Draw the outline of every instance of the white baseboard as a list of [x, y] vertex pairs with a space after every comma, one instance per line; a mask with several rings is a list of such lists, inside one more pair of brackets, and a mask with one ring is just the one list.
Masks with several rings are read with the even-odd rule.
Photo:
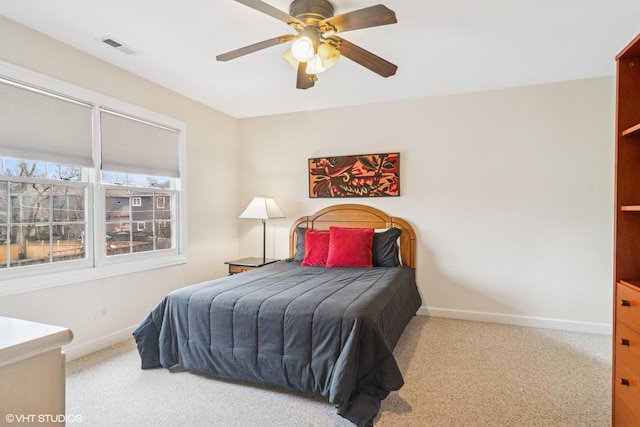
[[427, 316], [462, 320], [466, 320], [506, 324], [510, 325], [570, 331], [609, 335], [612, 335], [612, 325], [608, 324], [567, 320], [525, 316], [473, 311], [428, 307], [423, 306], [418, 310], [417, 314]]
[[65, 352], [67, 362], [103, 349], [126, 340], [132, 337], [132, 333], [137, 325], [113, 333], [106, 336], [100, 337], [90, 341], [76, 345], [73, 345], [73, 341], [67, 346], [63, 347], [63, 351]]

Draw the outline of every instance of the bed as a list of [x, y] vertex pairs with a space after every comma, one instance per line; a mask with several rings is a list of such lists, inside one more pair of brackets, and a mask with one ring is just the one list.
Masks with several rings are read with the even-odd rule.
[[[155, 307], [133, 332], [144, 369], [176, 367], [215, 377], [279, 387], [323, 396], [337, 408], [337, 413], [358, 426], [372, 425], [382, 400], [391, 392], [403, 386], [403, 378], [392, 352], [405, 327], [422, 304], [415, 280], [416, 234], [407, 220], [390, 216], [372, 207], [354, 204], [343, 204], [328, 207], [293, 222], [289, 235], [289, 258], [254, 270], [181, 288], [170, 293]], [[343, 258], [359, 257], [361, 242], [371, 242], [368, 267]], [[314, 263], [313, 251], [324, 249], [328, 258]]]

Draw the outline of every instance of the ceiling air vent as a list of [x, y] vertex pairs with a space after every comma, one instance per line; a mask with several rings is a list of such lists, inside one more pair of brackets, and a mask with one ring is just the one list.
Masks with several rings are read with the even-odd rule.
[[129, 55], [135, 55], [139, 53], [139, 52], [132, 48], [127, 46], [111, 37], [108, 36], [98, 39], [103, 43]]

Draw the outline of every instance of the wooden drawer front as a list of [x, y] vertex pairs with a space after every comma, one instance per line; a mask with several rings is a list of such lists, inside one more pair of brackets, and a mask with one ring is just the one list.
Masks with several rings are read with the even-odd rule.
[[621, 322], [638, 332], [640, 332], [640, 289], [632, 288], [618, 282], [616, 293], [616, 321]]
[[229, 274], [235, 274], [251, 270], [252, 270], [256, 267], [245, 266], [233, 265], [229, 265]]
[[640, 333], [637, 332], [631, 329], [623, 323], [617, 322], [616, 325], [615, 350], [616, 360], [620, 360], [627, 365], [640, 372]]
[[614, 404], [614, 417], [615, 427], [638, 427], [638, 418], [628, 406], [621, 400], [617, 400]]
[[614, 380], [615, 394], [616, 402], [615, 400], [616, 425], [618, 425], [617, 419], [618, 415], [618, 407], [622, 402], [621, 412], [631, 412], [621, 417], [628, 418], [631, 413], [635, 418], [636, 427], [640, 421], [640, 373], [637, 368], [633, 368], [619, 360], [616, 360], [615, 375]]

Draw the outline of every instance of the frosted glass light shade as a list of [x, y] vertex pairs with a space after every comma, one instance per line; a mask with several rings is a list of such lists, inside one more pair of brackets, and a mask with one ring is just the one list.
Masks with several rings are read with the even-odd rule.
[[322, 61], [319, 55], [314, 55], [313, 58], [308, 61], [307, 60], [307, 65], [305, 70], [306, 74], [311, 75], [320, 73], [326, 70], [326, 69], [327, 68], [323, 67]]
[[333, 66], [338, 60], [340, 56], [339, 50], [333, 46], [327, 43], [324, 43], [318, 47], [317, 55], [321, 60], [323, 69], [327, 69]]
[[290, 47], [287, 51], [282, 54], [282, 56], [293, 69], [297, 70], [299, 62], [293, 55]]
[[295, 39], [292, 44], [291, 48], [293, 56], [300, 62], [308, 62], [315, 55], [313, 42], [308, 36], [302, 36]]

